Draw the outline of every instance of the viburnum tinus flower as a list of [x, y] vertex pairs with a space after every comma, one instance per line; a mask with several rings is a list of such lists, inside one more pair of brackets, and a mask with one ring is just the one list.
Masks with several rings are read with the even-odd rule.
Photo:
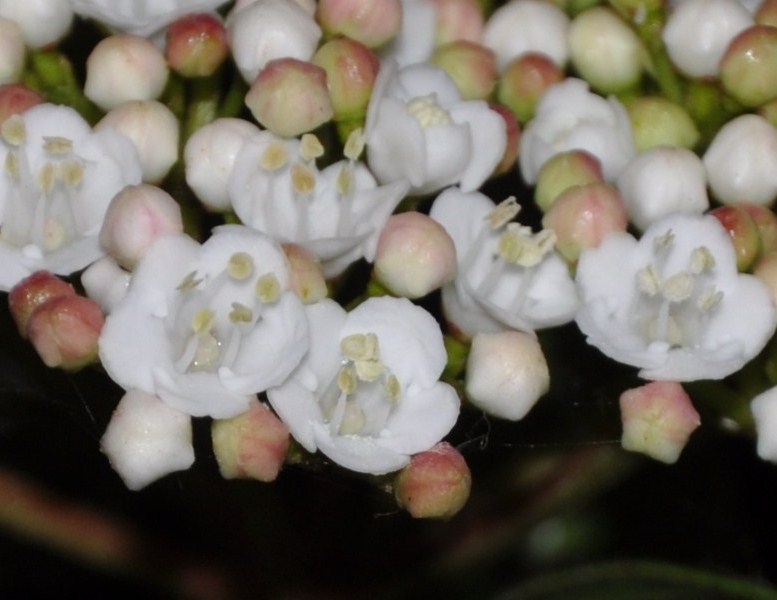
[[432, 206], [430, 216], [442, 224], [453, 239], [457, 251], [458, 275], [453, 283], [443, 287], [442, 296], [446, 317], [468, 337], [478, 332], [495, 332], [510, 328], [528, 331], [562, 324], [572, 319], [578, 306], [577, 294], [566, 264], [554, 249], [556, 238], [551, 230], [536, 232], [513, 221], [521, 208], [512, 197], [496, 206], [488, 197], [478, 192], [464, 193], [457, 188], [449, 188], [439, 195]]
[[426, 64], [416, 64], [397, 70], [395, 63], [384, 63], [377, 79], [367, 114], [366, 135], [369, 166], [380, 182], [409, 181], [411, 194], [426, 194], [457, 183], [463, 191], [474, 191], [490, 176], [503, 157], [507, 141], [505, 120], [482, 100], [463, 101], [452, 79], [442, 69]]
[[401, 181], [382, 186], [377, 184], [365, 165], [355, 159], [361, 151], [358, 132], [351, 138], [352, 144], [346, 144], [345, 152], [350, 158], [334, 163], [319, 172], [314, 160], [324, 152], [315, 136], [303, 136], [302, 140], [285, 140], [265, 130], [248, 139], [236, 156], [230, 182], [229, 193], [234, 210], [243, 223], [285, 242], [291, 242], [303, 246], [320, 259], [325, 276], [330, 277], [338, 275], [351, 263], [362, 257], [373, 261], [379, 236], [384, 224], [407, 192], [407, 182]]
[[438, 381], [446, 362], [446, 354], [439, 325], [429, 313], [404, 298], [380, 297], [367, 300], [349, 313], [334, 301], [326, 299], [306, 307], [310, 330], [310, 350], [302, 363], [285, 383], [267, 391], [270, 403], [299, 443], [310, 452], [318, 450], [343, 467], [362, 473], [382, 474], [397, 470], [407, 465], [412, 455], [429, 450], [447, 434], [456, 421], [459, 411], [459, 397], [450, 385]]
[[248, 409], [254, 395], [282, 382], [297, 365], [307, 350], [307, 324], [300, 299], [290, 291], [287, 262], [280, 246], [263, 234], [238, 225], [218, 227], [209, 239], [201, 245], [185, 235], [171, 235], [158, 239], [136, 267], [127, 293], [107, 318], [100, 340], [100, 358], [108, 374], [126, 390], [136, 389], [158, 396], [169, 406], [193, 416], [232, 417]]
[[640, 368], [640, 377], [655, 380], [691, 381], [701, 379], [720, 379], [735, 372], [756, 356], [774, 333], [777, 314], [767, 287], [754, 276], [738, 273], [734, 248], [727, 232], [714, 216], [674, 214], [651, 225], [639, 241], [625, 233], [611, 233], [599, 247], [583, 252], [576, 271], [582, 306], [575, 320], [590, 342], [608, 356], [620, 362]]
[[23, 114], [9, 117], [0, 127], [0, 161], [4, 165], [0, 179], [0, 290], [7, 290], [20, 280], [35, 271], [48, 270], [65, 276], [85, 267], [105, 254], [98, 243], [98, 235], [105, 212], [113, 196], [126, 185], [140, 183], [141, 169], [135, 148], [127, 138], [111, 129], [93, 131], [85, 120], [74, 110], [65, 106], [42, 104], [31, 108]]

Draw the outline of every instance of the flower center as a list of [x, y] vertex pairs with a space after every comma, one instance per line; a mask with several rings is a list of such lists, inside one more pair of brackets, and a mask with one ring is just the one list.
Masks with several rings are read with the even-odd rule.
[[[224, 269], [214, 277], [198, 278], [196, 271], [190, 273], [182, 280], [177, 289], [178, 295], [170, 311], [167, 324], [173, 344], [175, 368], [181, 373], [201, 371], [214, 372], [223, 367], [232, 368], [240, 351], [242, 342], [258, 323], [266, 306], [277, 301], [282, 291], [279, 280], [273, 273], [257, 275], [253, 258], [246, 253], [238, 252], [232, 255]], [[225, 301], [231, 294], [235, 301]]]
[[379, 435], [384, 428], [387, 420], [401, 398], [402, 387], [397, 378], [380, 359], [378, 337], [373, 333], [351, 335], [342, 339], [340, 346], [342, 356], [341, 367], [333, 381], [323, 395], [320, 402], [326, 421], [334, 435]]
[[699, 246], [690, 253], [686, 269], [668, 275], [663, 267], [672, 248], [674, 239], [673, 233], [670, 231], [654, 240], [655, 260], [636, 272], [635, 283], [637, 291], [636, 306], [633, 312], [635, 328], [647, 342], [661, 342], [673, 347], [692, 347], [699, 343], [704, 327], [721, 302], [724, 294], [714, 286], [715, 260], [707, 246]]
[[424, 128], [428, 128], [434, 126], [451, 124], [452, 120], [448, 112], [440, 106], [437, 100], [436, 94], [416, 97], [410, 100], [406, 105], [407, 110], [418, 122]]

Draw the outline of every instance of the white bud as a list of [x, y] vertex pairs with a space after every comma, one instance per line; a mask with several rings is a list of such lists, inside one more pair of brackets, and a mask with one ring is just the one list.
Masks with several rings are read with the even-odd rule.
[[19, 26], [26, 44], [33, 48], [40, 48], [57, 42], [63, 38], [70, 28], [74, 14], [70, 2], [59, 0], [0, 0], [0, 17], [13, 21]]
[[630, 220], [639, 230], [644, 230], [655, 221], [674, 212], [681, 212], [687, 214], [702, 213], [710, 207], [706, 189], [706, 176], [703, 163], [699, 157], [691, 151], [683, 148], [667, 146], [657, 146], [640, 154], [631, 160], [617, 178], [616, 185], [625, 203]]
[[549, 369], [540, 345], [534, 336], [524, 332], [510, 330], [494, 333], [477, 333], [473, 339], [466, 370], [466, 394], [471, 403], [494, 416], [515, 421], [523, 418], [543, 394], [548, 391], [550, 383]]
[[19, 82], [24, 69], [26, 54], [26, 46], [21, 31], [15, 22], [0, 17], [0, 85]]

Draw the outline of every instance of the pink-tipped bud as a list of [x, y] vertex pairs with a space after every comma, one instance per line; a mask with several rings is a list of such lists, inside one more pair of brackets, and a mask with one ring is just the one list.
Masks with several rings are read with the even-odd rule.
[[737, 259], [737, 267], [740, 272], [745, 272], [750, 270], [759, 254], [761, 246], [758, 228], [754, 220], [748, 212], [735, 205], [729, 205], [712, 209], [709, 213], [717, 218], [728, 232], [734, 247]]
[[229, 53], [226, 30], [222, 22], [217, 16], [206, 13], [199, 13], [182, 17], [169, 25], [167, 32], [166, 57], [169, 65], [173, 70], [185, 77], [206, 77], [215, 73], [225, 60]]
[[535, 202], [543, 212], [547, 212], [558, 196], [566, 190], [576, 186], [604, 181], [601, 163], [597, 157], [584, 150], [576, 149], [555, 154], [543, 164], [539, 173], [534, 196]]
[[505, 149], [502, 159], [494, 170], [494, 175], [498, 175], [506, 173], [515, 168], [519, 153], [521, 136], [521, 127], [513, 113], [505, 107], [499, 104], [489, 103], [489, 107], [503, 118], [505, 124], [507, 137]]
[[570, 188], [557, 197], [542, 219], [543, 226], [554, 231], [557, 236], [556, 249], [571, 264], [575, 264], [584, 249], [597, 247], [608, 233], [627, 230], [628, 218], [622, 197], [614, 187], [605, 183], [596, 182]]
[[524, 53], [511, 61], [504, 69], [498, 82], [496, 94], [498, 102], [509, 108], [521, 123], [525, 123], [533, 117], [539, 100], [550, 86], [561, 81], [565, 77], [562, 69], [546, 55], [539, 53]]
[[316, 15], [316, 19], [328, 37], [345, 36], [358, 41], [370, 48], [376, 48], [393, 39], [399, 33], [402, 23], [402, 6], [400, 0], [319, 0]]
[[48, 271], [37, 271], [15, 285], [11, 290], [8, 297], [10, 312], [22, 337], [28, 337], [28, 324], [30, 316], [39, 306], [52, 299], [62, 296], [76, 295], [73, 286]]
[[722, 58], [720, 65], [720, 80], [726, 92], [746, 107], [756, 107], [777, 98], [777, 28], [769, 25], [755, 25], [744, 30], [732, 40]]
[[5, 85], [0, 85], [0, 125], [10, 116], [23, 113], [31, 107], [44, 102], [44, 98], [39, 94], [22, 84], [9, 84]]
[[101, 246], [123, 267], [131, 271], [155, 240], [164, 235], [182, 233], [183, 227], [180, 206], [169, 194], [160, 188], [146, 184], [125, 187], [113, 198], [107, 210], [99, 236]]
[[21, 30], [15, 21], [0, 17], [0, 68], [0, 84], [16, 83], [20, 80], [24, 71], [26, 56], [26, 44]]
[[479, 44], [469, 41], [461, 40], [449, 43], [436, 49], [430, 60], [431, 64], [442, 68], [451, 78], [457, 86], [463, 99], [467, 100], [478, 99], [486, 99], [490, 96], [496, 85], [498, 74], [496, 64], [496, 57], [493, 51]]
[[762, 25], [777, 26], [777, 0], [763, 0], [754, 16], [756, 24]]
[[478, 43], [482, 40], [484, 25], [484, 17], [480, 2], [476, 0], [432, 0], [437, 15], [436, 44], [440, 46], [452, 42], [462, 40]]
[[629, 101], [626, 106], [632, 126], [637, 151], [643, 151], [659, 146], [673, 146], [690, 149], [694, 147], [700, 138], [700, 134], [695, 123], [685, 108], [663, 97], [651, 96], [642, 96]]
[[290, 443], [290, 435], [288, 427], [263, 403], [254, 402], [248, 411], [234, 418], [214, 421], [211, 429], [213, 448], [223, 478], [249, 478], [264, 482], [270, 482], [276, 479], [284, 463]]
[[304, 304], [312, 304], [328, 296], [328, 289], [320, 262], [315, 255], [300, 245], [288, 243], [282, 246], [290, 265], [290, 289], [299, 296]]
[[749, 203], [740, 203], [735, 206], [745, 211], [751, 216], [757, 227], [760, 240], [761, 253], [765, 253], [777, 251], [777, 215], [769, 208], [761, 205]]
[[458, 450], [446, 442], [441, 442], [429, 450], [413, 456], [407, 466], [396, 476], [394, 484], [395, 497], [399, 506], [407, 511], [415, 518], [435, 518], [446, 519], [452, 517], [462, 509], [469, 497], [471, 486], [471, 474], [465, 460]]
[[412, 211], [393, 215], [389, 218], [378, 240], [374, 269], [375, 278], [394, 294], [410, 298], [420, 298], [455, 278], [457, 265], [455, 246], [449, 234], [439, 223], [423, 213]]
[[468, 400], [474, 405], [491, 415], [514, 421], [522, 419], [543, 395], [548, 391], [550, 383], [550, 373], [544, 354], [539, 343], [534, 335], [519, 331], [508, 330], [495, 333], [477, 333], [473, 339], [466, 366], [466, 392]]
[[688, 395], [678, 382], [657, 381], [623, 392], [619, 399], [623, 430], [621, 443], [624, 449], [641, 453], [668, 464], [675, 463], [693, 431], [701, 424], [700, 416], [693, 406]]
[[271, 60], [257, 77], [246, 96], [245, 103], [260, 124], [277, 135], [284, 137], [294, 137], [313, 130], [330, 120], [334, 114], [327, 87], [326, 72], [321, 68], [308, 62], [290, 58]]
[[27, 331], [30, 341], [44, 363], [49, 367], [57, 367], [68, 370], [75, 370], [95, 361], [97, 357], [99, 336], [104, 322], [104, 315], [100, 306], [94, 301], [83, 296], [72, 294], [55, 297], [38, 306], [30, 316], [27, 325]]
[[326, 80], [334, 116], [337, 121], [360, 119], [365, 115], [372, 91], [380, 66], [377, 56], [363, 44], [349, 38], [336, 38], [326, 43], [318, 49], [310, 61], [326, 71]]
[[753, 269], [753, 274], [767, 285], [771, 293], [774, 304], [777, 305], [777, 251], [773, 250], [763, 254], [756, 263]]
[[130, 34], [118, 34], [103, 39], [93, 49], [86, 62], [86, 80], [84, 88], [85, 95], [102, 109], [107, 111], [125, 102], [135, 100], [152, 100], [160, 96], [167, 82], [168, 70], [166, 59], [160, 50], [148, 39]]

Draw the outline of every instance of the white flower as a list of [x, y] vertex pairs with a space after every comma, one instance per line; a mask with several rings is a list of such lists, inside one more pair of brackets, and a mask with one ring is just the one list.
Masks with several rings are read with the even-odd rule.
[[374, 258], [380, 232], [391, 214], [408, 190], [404, 181], [379, 187], [364, 164], [351, 160], [338, 161], [320, 172], [314, 162], [322, 149], [313, 136], [304, 136], [303, 141], [284, 139], [264, 130], [247, 140], [235, 158], [229, 190], [234, 210], [243, 223], [285, 242], [292, 242], [304, 247], [317, 256], [327, 277], [337, 276], [351, 263], [362, 257], [371, 262]]
[[301, 302], [288, 288], [287, 262], [281, 248], [265, 235], [241, 226], [222, 226], [202, 245], [183, 235], [161, 237], [146, 253], [133, 274], [128, 292], [108, 316], [100, 338], [100, 358], [108, 374], [125, 389], [138, 389], [158, 396], [171, 407], [194, 416], [210, 415], [215, 418], [229, 418], [246, 411], [254, 395], [282, 382], [297, 365], [307, 350], [307, 327]]
[[455, 84], [443, 70], [427, 64], [413, 65], [397, 70], [393, 63], [384, 63], [377, 79], [367, 113], [366, 135], [368, 151], [368, 164], [380, 182], [407, 180], [411, 185], [411, 194], [426, 194], [457, 183], [465, 191], [474, 191], [489, 177], [502, 158], [506, 147], [506, 128], [503, 118], [483, 101], [463, 101]]
[[316, 49], [322, 34], [321, 29], [309, 13], [297, 3], [290, 0], [256, 0], [250, 3], [236, 7], [229, 15], [226, 23], [228, 40], [235, 62], [244, 79], [250, 83], [254, 81], [261, 70], [272, 60], [286, 57], [307, 61], [311, 58]]
[[727, 47], [737, 34], [754, 24], [753, 18], [746, 8], [736, 0], [685, 0], [677, 3], [669, 15], [662, 33], [662, 37], [672, 62], [683, 72], [692, 77], [718, 76], [720, 61]]
[[578, 265], [577, 280], [583, 306], [575, 319], [589, 342], [608, 356], [620, 362], [641, 368], [640, 377], [655, 380], [691, 381], [701, 379], [720, 379], [738, 370], [761, 351], [774, 332], [777, 316], [768, 288], [754, 276], [737, 273], [735, 250], [728, 234], [714, 216], [676, 214], [654, 223], [638, 241], [626, 233], [610, 234], [599, 247], [584, 252]]
[[745, 114], [730, 120], [718, 131], [707, 149], [702, 159], [705, 166], [710, 187], [715, 198], [726, 204], [733, 204], [747, 202], [764, 205], [771, 205], [777, 196], [777, 129], [762, 116], [754, 114]]
[[621, 172], [616, 181], [617, 187], [622, 196], [632, 223], [642, 231], [652, 223], [674, 212], [701, 214], [710, 207], [706, 189], [706, 175], [703, 163], [697, 155], [688, 149], [668, 146], [657, 146], [639, 154], [631, 160]]
[[75, 13], [83, 17], [91, 18], [115, 30], [142, 36], [149, 37], [158, 32], [177, 19], [188, 14], [211, 11], [228, 2], [228, 0], [152, 0], [143, 1], [131, 0], [71, 0]]
[[547, 160], [558, 153], [575, 149], [588, 151], [599, 159], [606, 179], [611, 182], [636, 152], [631, 125], [627, 112], [621, 103], [613, 97], [607, 99], [590, 92], [588, 84], [580, 79], [568, 78], [552, 86], [545, 92], [537, 106], [535, 116], [528, 124], [521, 137], [520, 168], [524, 181], [531, 186], [536, 182], [540, 169]]
[[85, 267], [105, 254], [98, 243], [98, 234], [107, 208], [113, 196], [126, 185], [140, 183], [141, 173], [138, 156], [131, 142], [125, 137], [109, 129], [94, 133], [87, 122], [70, 107], [41, 104], [6, 120], [0, 129], [0, 163], [4, 164], [0, 178], [0, 289], [7, 290], [32, 272], [43, 269], [63, 275], [67, 275]]
[[765, 391], [754, 398], [751, 403], [751, 410], [754, 419], [757, 436], [757, 453], [762, 459], [777, 462], [777, 387], [773, 387]]
[[56, 0], [0, 0], [0, 17], [8, 19], [17, 23], [21, 30], [27, 45], [33, 48], [41, 48], [55, 43], [62, 39], [68, 33], [73, 19], [73, 9], [70, 1]]
[[267, 390], [270, 403], [299, 443], [310, 452], [319, 450], [340, 465], [358, 472], [380, 474], [398, 470], [408, 463], [411, 455], [428, 450], [447, 434], [456, 421], [459, 411], [459, 400], [454, 388], [438, 381], [446, 362], [446, 354], [439, 326], [431, 315], [405, 298], [382, 297], [369, 299], [349, 313], [333, 301], [327, 299], [307, 307], [311, 338], [310, 351], [301, 365], [288, 381], [279, 387]]
[[520, 209], [512, 197], [495, 207], [491, 200], [480, 192], [464, 193], [456, 188], [450, 188], [437, 197], [429, 215], [443, 225], [457, 246], [458, 276], [454, 282], [442, 288], [442, 297], [446, 317], [466, 335], [471, 336], [478, 332], [495, 332], [510, 328], [528, 331], [558, 325], [572, 320], [578, 305], [576, 290], [565, 262], [554, 249], [555, 236], [550, 229], [535, 233], [529, 228], [512, 221]]

